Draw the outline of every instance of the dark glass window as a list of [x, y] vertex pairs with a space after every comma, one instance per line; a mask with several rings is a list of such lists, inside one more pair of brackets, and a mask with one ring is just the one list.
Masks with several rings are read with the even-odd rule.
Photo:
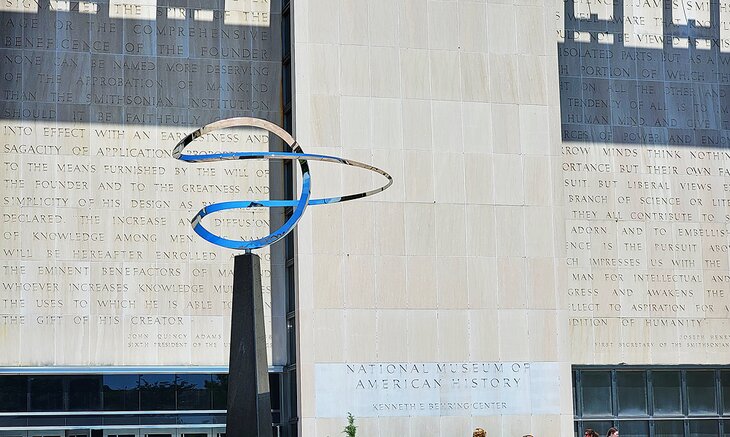
[[645, 372], [641, 371], [630, 371], [628, 372], [616, 372], [617, 383], [618, 415], [647, 415], [647, 396]]
[[169, 374], [141, 374], [139, 380], [140, 402], [140, 408], [143, 410], [151, 410], [162, 411], [175, 409], [175, 375]]
[[653, 371], [652, 375], [654, 415], [677, 415], [682, 413], [681, 391], [680, 387], [681, 381], [679, 371]]
[[31, 411], [63, 411], [63, 384], [61, 376], [31, 376], [29, 379], [30, 401]]
[[687, 371], [686, 377], [687, 385], [688, 407], [689, 414], [717, 414], [715, 394], [715, 371]]
[[207, 388], [210, 383], [211, 376], [204, 374], [177, 375], [177, 409], [182, 410], [208, 410], [211, 406], [211, 400], [210, 393]]
[[611, 380], [609, 371], [585, 371], [581, 373], [582, 381], [582, 387], [583, 415], [611, 415], [612, 411]]
[[[646, 421], [627, 421], [621, 423], [619, 427], [619, 433], [621, 437], [645, 437], [649, 435], [649, 423]], [[607, 429], [602, 429], [601, 433], [605, 433]]]
[[719, 430], [718, 421], [714, 420], [696, 420], [689, 422], [690, 434], [689, 432], [690, 437], [713, 437], [719, 435]]
[[139, 396], [138, 385], [139, 375], [133, 374], [122, 374], [118, 375], [103, 375], [103, 409], [109, 411], [132, 411], [139, 410]]
[[673, 421], [659, 421], [655, 422], [655, 437], [684, 437], [684, 421]]
[[74, 375], [68, 377], [68, 390], [69, 410], [86, 411], [101, 410], [101, 375]]
[[0, 379], [0, 411], [5, 412], [20, 412], [27, 411], [27, 385], [28, 381], [26, 376], [2, 376]]
[[[730, 414], [730, 371], [721, 371], [721, 394], [723, 405], [723, 414], [727, 415]], [[726, 423], [725, 428], [730, 434], [730, 428], [728, 428]]]
[[212, 377], [209, 388], [211, 393], [212, 401], [212, 410], [227, 410], [227, 395], [228, 375], [224, 374], [214, 374]]

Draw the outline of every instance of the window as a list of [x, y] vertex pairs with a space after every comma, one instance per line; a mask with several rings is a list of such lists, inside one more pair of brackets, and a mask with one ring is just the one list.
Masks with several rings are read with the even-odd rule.
[[178, 375], [177, 380], [177, 409], [182, 410], [207, 410], [211, 408], [211, 397], [207, 387], [210, 385], [211, 375], [201, 374], [203, 375], [190, 374], [185, 375]]
[[101, 375], [75, 375], [68, 377], [68, 388], [69, 410], [84, 411], [92, 411], [101, 409]]
[[575, 435], [582, 437], [584, 428], [592, 428], [603, 435], [610, 426], [618, 427], [621, 437], [700, 437], [719, 436], [730, 437], [730, 366], [722, 367], [696, 366], [682, 368], [678, 366], [623, 366], [612, 367], [604, 366], [575, 366], [573, 370], [573, 390], [575, 414]]
[[160, 411], [175, 410], [176, 406], [175, 393], [175, 375], [171, 374], [144, 374], [139, 377], [140, 407], [143, 410], [151, 410]]
[[139, 375], [134, 374], [132, 375], [103, 375], [103, 409], [109, 411], [132, 411], [139, 410], [139, 393], [138, 389]]
[[33, 376], [29, 378], [29, 384], [31, 411], [61, 411], [64, 409], [63, 402], [63, 385], [61, 376]]
[[0, 412], [4, 412], [27, 411], [27, 390], [28, 378], [25, 376], [2, 376], [0, 379], [0, 387], [3, 387], [0, 391]]

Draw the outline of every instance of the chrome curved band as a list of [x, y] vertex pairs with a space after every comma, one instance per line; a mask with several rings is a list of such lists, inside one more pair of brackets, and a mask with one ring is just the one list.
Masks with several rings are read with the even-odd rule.
[[[290, 134], [278, 126], [265, 120], [247, 117], [237, 117], [213, 122], [189, 134], [174, 147], [172, 157], [187, 162], [209, 162], [229, 160], [267, 159], [298, 160], [302, 174], [302, 188], [298, 200], [246, 200], [221, 202], [209, 205], [201, 209], [192, 219], [191, 223], [196, 233], [211, 243], [227, 248], [248, 251], [264, 247], [274, 243], [288, 234], [301, 218], [308, 205], [316, 205], [336, 203], [370, 196], [385, 190], [393, 184], [393, 178], [383, 170], [357, 161], [326, 155], [304, 153], [299, 145]], [[201, 223], [204, 217], [213, 213], [226, 210], [259, 207], [286, 207], [287, 205], [295, 207], [289, 219], [280, 227], [265, 237], [253, 240], [233, 240], [218, 236], [207, 230]], [[339, 163], [372, 171], [385, 177], [388, 181], [382, 186], [372, 190], [335, 197], [311, 199], [311, 177], [307, 160], [312, 160]], [[186, 147], [196, 139], [210, 132], [230, 127], [255, 127], [263, 129], [279, 137], [291, 148], [293, 152], [233, 152], [213, 154], [183, 154]]]

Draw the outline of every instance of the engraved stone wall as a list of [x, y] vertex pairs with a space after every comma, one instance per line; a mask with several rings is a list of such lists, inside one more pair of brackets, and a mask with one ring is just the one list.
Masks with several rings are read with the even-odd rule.
[[[265, 0], [188, 1], [129, 1], [70, 2], [11, 0], [0, 5], [0, 179], [2, 186], [0, 240], [0, 365], [33, 365], [226, 364], [228, 355], [232, 278], [232, 254], [197, 238], [188, 221], [205, 204], [222, 200], [267, 198], [270, 167], [266, 162], [241, 165], [187, 165], [171, 158], [172, 147], [188, 132], [211, 121], [232, 116], [256, 116], [280, 123], [280, 37], [278, 7]], [[222, 214], [206, 219], [212, 230], [233, 238], [251, 238], [267, 234], [272, 220], [269, 210]], [[258, 131], [228, 130], [205, 135], [193, 148], [199, 151], [269, 150], [269, 136]], [[268, 251], [262, 254], [264, 293], [270, 303], [271, 273]]]
[[722, 1], [692, 1], [588, 2], [565, 1], [555, 18], [562, 24], [557, 32], [560, 80], [563, 187], [566, 217], [567, 287], [565, 299], [573, 343], [573, 363], [725, 363], [730, 353], [730, 338], [726, 334], [730, 315], [728, 245], [730, 170], [730, 53], [730, 4]]

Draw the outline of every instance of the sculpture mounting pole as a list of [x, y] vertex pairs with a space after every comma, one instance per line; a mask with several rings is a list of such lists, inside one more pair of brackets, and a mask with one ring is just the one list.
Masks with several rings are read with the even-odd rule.
[[250, 253], [235, 256], [234, 261], [231, 331], [227, 407], [226, 437], [272, 437], [272, 420], [263, 305], [260, 264], [260, 256]]

